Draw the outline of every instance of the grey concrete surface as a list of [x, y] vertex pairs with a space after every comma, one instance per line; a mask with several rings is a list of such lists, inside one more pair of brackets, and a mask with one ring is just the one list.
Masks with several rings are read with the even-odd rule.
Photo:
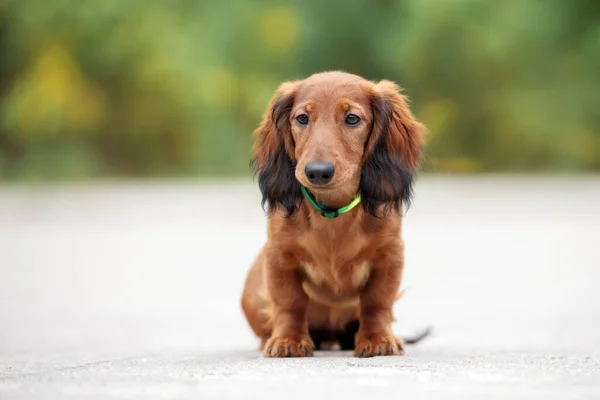
[[250, 180], [237, 182], [103, 182], [84, 185], [0, 186], [0, 399], [177, 399], [225, 399], [388, 398], [514, 398], [600, 399], [600, 178], [588, 177], [539, 177], [495, 176], [464, 177], [424, 176], [417, 182], [415, 202], [405, 218], [407, 296], [397, 304], [395, 331], [405, 336], [431, 324], [435, 332], [427, 342], [408, 348], [405, 356], [361, 360], [339, 352], [318, 353], [313, 359], [264, 360], [255, 349], [257, 344], [240, 313], [239, 298], [245, 273], [265, 238], [265, 221], [256, 187]]

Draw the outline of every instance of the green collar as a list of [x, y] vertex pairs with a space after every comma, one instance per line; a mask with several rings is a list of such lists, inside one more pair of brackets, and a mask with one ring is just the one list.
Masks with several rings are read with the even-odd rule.
[[356, 198], [354, 198], [351, 202], [345, 206], [338, 209], [332, 209], [324, 207], [317, 203], [316, 199], [314, 198], [304, 186], [301, 186], [301, 190], [303, 194], [312, 206], [326, 218], [335, 218], [342, 214], [346, 213], [352, 209], [361, 202], [361, 197], [360, 193]]

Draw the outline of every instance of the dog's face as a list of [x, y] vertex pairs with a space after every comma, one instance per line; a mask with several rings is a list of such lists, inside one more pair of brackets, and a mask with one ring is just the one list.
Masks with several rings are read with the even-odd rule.
[[317, 75], [309, 78], [296, 86], [293, 106], [290, 112], [290, 130], [294, 145], [294, 153], [292, 159], [296, 161], [295, 177], [301, 184], [317, 194], [325, 191], [336, 190], [353, 196], [357, 194], [363, 163], [363, 157], [368, 139], [372, 128], [373, 116], [368, 82], [354, 76], [338, 74], [333, 76]]
[[270, 212], [282, 205], [291, 216], [302, 198], [300, 184], [319, 196], [351, 198], [360, 192], [365, 211], [377, 216], [379, 208], [398, 207], [402, 201], [409, 201], [412, 178], [421, 151], [423, 127], [413, 116], [408, 107], [406, 98], [399, 93], [399, 87], [388, 81], [374, 83], [354, 75], [338, 72], [328, 72], [314, 75], [304, 80], [282, 84], [273, 99], [259, 127], [255, 132], [254, 161], [259, 177], [259, 185], [263, 194], [263, 203], [268, 203]]

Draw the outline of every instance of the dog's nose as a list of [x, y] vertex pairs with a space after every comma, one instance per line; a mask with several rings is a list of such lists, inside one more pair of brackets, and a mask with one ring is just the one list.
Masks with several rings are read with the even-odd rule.
[[307, 164], [305, 168], [305, 174], [308, 179], [311, 183], [319, 185], [324, 184], [330, 182], [334, 175], [335, 171], [333, 164], [325, 161], [312, 161]]

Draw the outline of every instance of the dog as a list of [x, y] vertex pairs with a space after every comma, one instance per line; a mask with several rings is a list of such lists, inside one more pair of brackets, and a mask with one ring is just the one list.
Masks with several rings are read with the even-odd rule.
[[[268, 239], [247, 275], [241, 305], [250, 327], [261, 341], [261, 349], [265, 357], [311, 356], [326, 343], [335, 343], [359, 357], [402, 355], [404, 342], [392, 333], [393, 305], [399, 296], [404, 264], [404, 244], [401, 237], [402, 215], [411, 198], [413, 180], [424, 144], [425, 126], [416, 119], [409, 107], [409, 101], [397, 84], [387, 80], [374, 82], [349, 73], [335, 71], [315, 74], [303, 80], [281, 83], [254, 134], [252, 158], [262, 196], [262, 204], [268, 215]], [[419, 341], [426, 333], [409, 342]]]

